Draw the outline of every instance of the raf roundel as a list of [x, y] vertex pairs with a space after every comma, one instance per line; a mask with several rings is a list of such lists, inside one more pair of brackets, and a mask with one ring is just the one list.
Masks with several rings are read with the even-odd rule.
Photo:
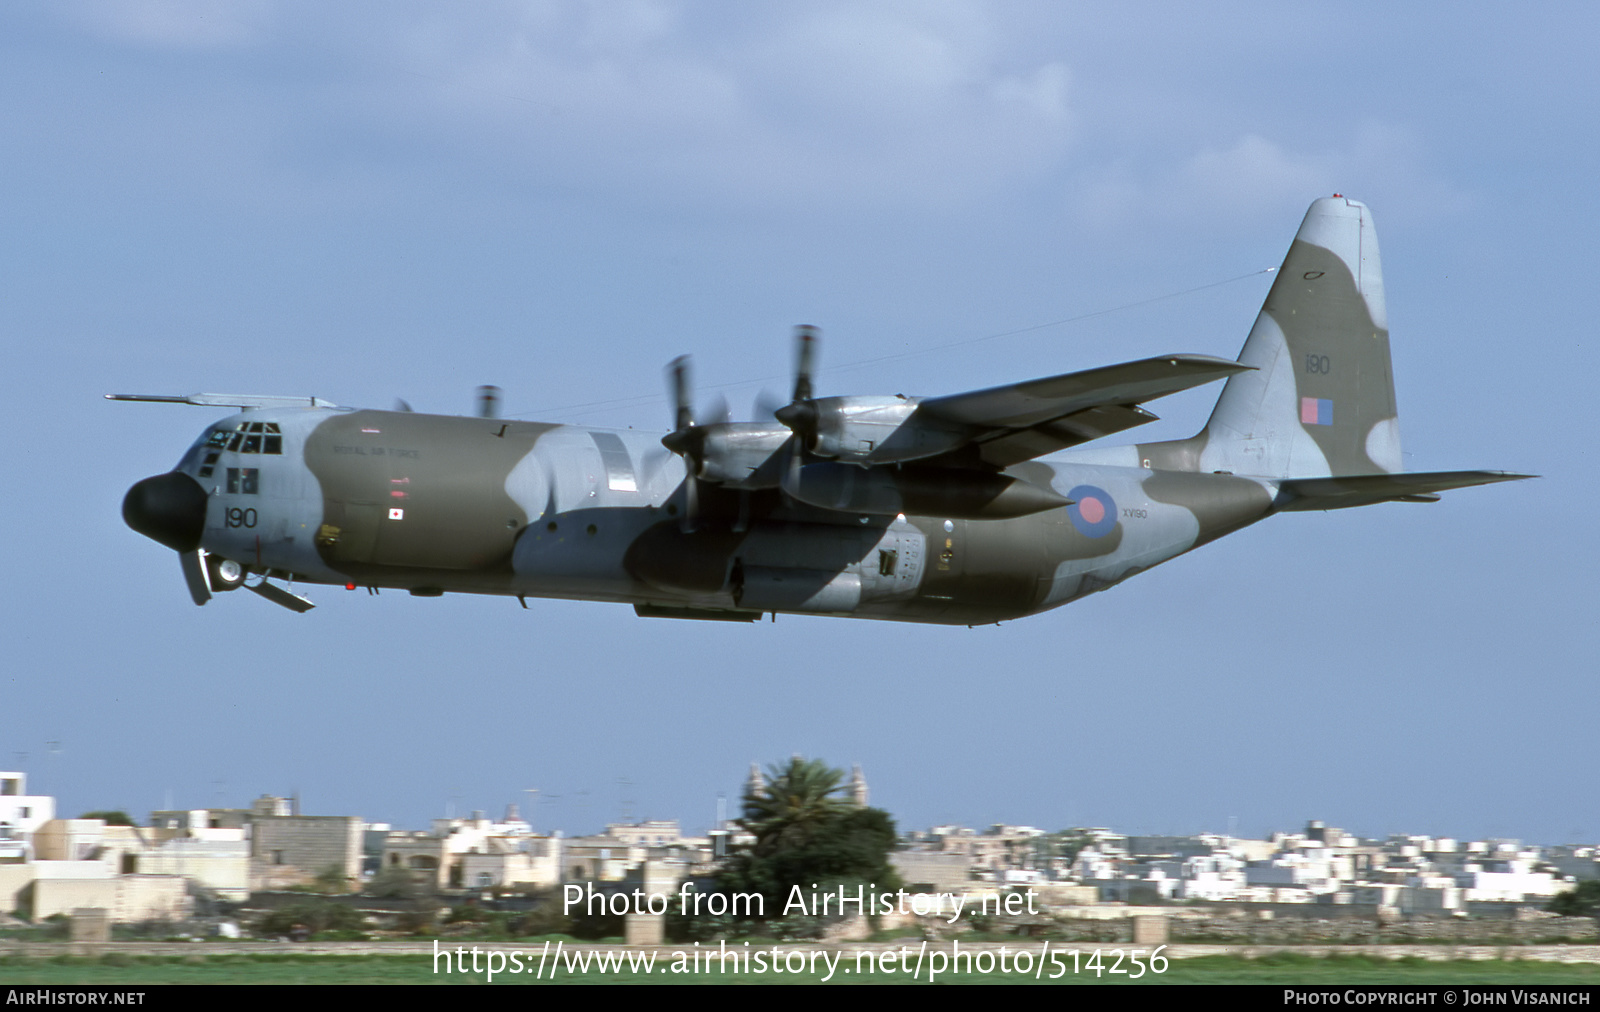
[[1086, 537], [1099, 538], [1108, 534], [1116, 527], [1117, 513], [1115, 504], [1110, 495], [1100, 488], [1089, 485], [1081, 485], [1072, 489], [1066, 496], [1076, 502], [1068, 510], [1068, 514], [1075, 528]]

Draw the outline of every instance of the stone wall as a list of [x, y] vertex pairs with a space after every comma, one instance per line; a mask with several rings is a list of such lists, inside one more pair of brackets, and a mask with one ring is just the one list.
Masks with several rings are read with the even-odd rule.
[[1222, 942], [1257, 944], [1451, 944], [1474, 945], [1512, 944], [1593, 943], [1600, 937], [1595, 918], [1548, 916], [1523, 920], [1499, 918], [1449, 918], [1405, 920], [1391, 923], [1353, 918], [1327, 919], [1304, 918], [1263, 920], [1237, 916], [1225, 916], [1173, 923], [1173, 941], [1196, 943]]
[[359, 884], [361, 865], [362, 823], [357, 817], [315, 816], [264, 816], [255, 818], [252, 826], [251, 843], [253, 888], [259, 888], [266, 882], [283, 878], [285, 874], [272, 869], [297, 868], [307, 877], [314, 877], [331, 868], [338, 869], [345, 879]]

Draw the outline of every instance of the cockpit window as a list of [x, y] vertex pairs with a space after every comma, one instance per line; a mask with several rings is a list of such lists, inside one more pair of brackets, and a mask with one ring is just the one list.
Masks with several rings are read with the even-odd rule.
[[205, 444], [206, 448], [223, 449], [233, 452], [275, 455], [282, 455], [282, 437], [279, 424], [272, 422], [240, 422], [232, 429], [218, 429], [211, 432]]

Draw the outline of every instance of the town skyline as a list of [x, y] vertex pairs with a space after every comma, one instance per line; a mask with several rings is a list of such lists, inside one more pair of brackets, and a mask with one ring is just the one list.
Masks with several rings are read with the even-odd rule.
[[[21, 773], [0, 771], [0, 900], [34, 922], [83, 904], [87, 896], [116, 923], [215, 916], [214, 901], [254, 907], [283, 889], [387, 898], [452, 895], [487, 900], [560, 896], [566, 914], [575, 905], [601, 914], [665, 913], [671, 898], [716, 897], [708, 915], [726, 915], [729, 903], [746, 903], [745, 916], [768, 920], [766, 905], [784, 897], [728, 890], [725, 872], [761, 849], [770, 821], [720, 823], [704, 835], [685, 831], [676, 818], [607, 824], [599, 833], [540, 832], [511, 804], [501, 820], [484, 813], [433, 819], [427, 829], [402, 828], [349, 815], [306, 813], [295, 799], [262, 794], [246, 806], [154, 811], [142, 822], [104, 811], [73, 819], [56, 812], [56, 798], [34, 793]], [[1104, 917], [1175, 902], [1324, 919], [1366, 915], [1391, 923], [1402, 916], [1430, 919], [1472, 917], [1529, 919], [1517, 910], [1572, 907], [1557, 896], [1600, 881], [1600, 845], [1541, 845], [1515, 840], [1467, 840], [1406, 833], [1370, 840], [1318, 819], [1263, 839], [1216, 834], [1137, 836], [1108, 826], [1049, 832], [1028, 825], [940, 826], [877, 838], [882, 849], [855, 903], [903, 916], [907, 894], [920, 894], [913, 911], [927, 915], [929, 896], [953, 925], [972, 896], [1005, 897], [1006, 914], [1036, 917], [1065, 908], [1102, 907]], [[797, 756], [771, 780], [752, 769], [745, 793], [774, 803], [763, 812], [801, 810], [790, 791], [828, 791], [836, 814], [869, 807], [871, 789], [858, 767], [847, 780]], [[808, 918], [803, 877], [787, 891]], [[848, 886], [823, 890], [842, 912]], [[208, 897], [199, 908], [189, 894]]]
[[[69, 811], [92, 812], [121, 811], [135, 819], [148, 818], [152, 812], [219, 809], [244, 810], [258, 798], [282, 799], [309, 815], [355, 816], [368, 824], [393, 826], [398, 829], [421, 827], [442, 820], [457, 820], [518, 818], [539, 834], [593, 836], [607, 826], [639, 825], [666, 820], [682, 827], [686, 835], [701, 836], [718, 827], [715, 810], [725, 808], [727, 825], [739, 822], [743, 787], [711, 795], [709, 819], [679, 812], [659, 811], [619, 800], [610, 814], [581, 815], [567, 823], [540, 806], [539, 791], [525, 790], [522, 797], [497, 804], [474, 804], [453, 808], [448, 802], [439, 811], [413, 822], [369, 816], [365, 811], [323, 812], [315, 800], [298, 791], [276, 792], [267, 789], [238, 798], [223, 785], [209, 804], [184, 805], [181, 798], [164, 798], [162, 804], [138, 809], [116, 804], [61, 806], [56, 817], [77, 818]], [[1137, 822], [1124, 826], [1092, 821], [1056, 824], [1004, 819], [985, 821], [956, 819], [912, 824], [902, 819], [888, 803], [874, 796], [868, 803], [889, 813], [903, 839], [950, 826], [982, 831], [990, 827], [1019, 827], [1052, 834], [1101, 828], [1132, 837], [1186, 837], [1213, 836], [1259, 841], [1300, 832], [1311, 822], [1338, 826], [1362, 840], [1379, 841], [1400, 837], [1459, 840], [1511, 841], [1545, 847], [1600, 845], [1600, 837], [1587, 838], [1571, 834], [1565, 839], [1540, 839], [1524, 834], [1461, 834], [1404, 827], [1383, 832], [1365, 832], [1362, 827], [1323, 817], [1328, 813], [1311, 813], [1295, 821], [1256, 828], [1250, 819], [1229, 816], [1220, 827], [1169, 827], [1155, 822]], [[41, 784], [24, 770], [16, 771], [26, 776], [34, 793], [45, 793]], [[871, 776], [856, 764], [874, 795]], [[60, 806], [62, 796], [51, 794]], [[849, 767], [829, 763], [842, 771]], [[849, 782], [839, 788], [842, 797]], [[758, 764], [765, 773], [769, 764]]]

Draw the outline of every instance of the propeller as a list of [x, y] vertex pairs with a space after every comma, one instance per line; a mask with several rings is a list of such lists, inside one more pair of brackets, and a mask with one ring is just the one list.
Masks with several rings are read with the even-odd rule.
[[[719, 395], [708, 412], [698, 413], [694, 410], [690, 358], [682, 355], [667, 365], [666, 376], [673, 407], [674, 429], [660, 440], [665, 448], [684, 459], [687, 473], [684, 489], [684, 514], [679, 524], [686, 534], [695, 530], [700, 520], [700, 485], [707, 481], [718, 484], [731, 480], [726, 472], [731, 461], [718, 459], [707, 478], [708, 443], [715, 433], [717, 453], [726, 449], [724, 438], [740, 448], [731, 449], [735, 470], [745, 459], [738, 454], [771, 453], [771, 449], [756, 449], [781, 434], [781, 430], [762, 424], [732, 424], [726, 399]], [[819, 412], [812, 393], [819, 332], [814, 326], [800, 326], [795, 329], [796, 354], [795, 377], [790, 403], [780, 406], [768, 391], [762, 391], [755, 402], [755, 417], [775, 419], [795, 435], [783, 437], [786, 457], [778, 484], [794, 486], [804, 454], [816, 445]], [[749, 467], [755, 473], [761, 457], [754, 456]], [[744, 496], [749, 488], [734, 481]]]
[[797, 435], [802, 449], [810, 450], [817, 441], [818, 412], [813, 393], [812, 375], [815, 363], [819, 331], [814, 326], [802, 325], [795, 328], [796, 353], [795, 380], [791, 402], [775, 411], [773, 416]]
[[674, 407], [674, 430], [662, 438], [663, 445], [689, 462], [691, 474], [698, 474], [702, 460], [705, 434], [702, 427], [696, 424], [692, 404], [690, 369], [690, 356], [684, 355], [674, 359], [666, 369]]
[[[684, 458], [687, 472], [685, 483], [685, 509], [679, 524], [685, 533], [692, 533], [698, 523], [699, 475], [703, 469], [706, 432], [705, 426], [696, 424], [693, 412], [689, 355], [674, 358], [667, 368], [667, 375], [674, 408], [674, 430], [662, 438], [661, 442], [667, 449]], [[722, 411], [726, 411], [725, 400]]]

